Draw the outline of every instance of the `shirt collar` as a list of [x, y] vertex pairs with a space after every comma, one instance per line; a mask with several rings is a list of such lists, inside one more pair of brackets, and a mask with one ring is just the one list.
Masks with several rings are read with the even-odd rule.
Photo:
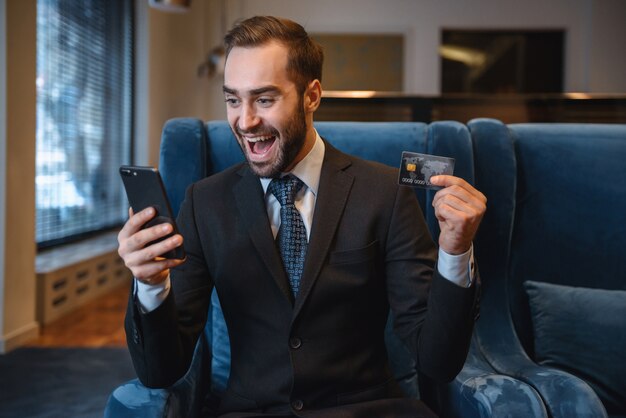
[[[316, 130], [315, 131], [315, 142], [311, 150], [290, 172], [282, 173], [281, 176], [292, 174], [297, 177], [317, 196], [325, 149], [324, 143]], [[264, 193], [266, 193], [272, 178], [260, 178]]]

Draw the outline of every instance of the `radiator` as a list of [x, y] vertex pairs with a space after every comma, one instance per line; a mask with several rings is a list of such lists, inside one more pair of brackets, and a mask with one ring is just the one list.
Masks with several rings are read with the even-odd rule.
[[42, 326], [62, 316], [100, 295], [109, 291], [120, 285], [129, 285], [131, 278], [131, 273], [124, 265], [114, 246], [105, 240], [102, 246], [102, 241], [96, 245], [92, 243], [81, 247], [80, 245], [61, 250], [54, 250], [37, 258], [37, 319]]

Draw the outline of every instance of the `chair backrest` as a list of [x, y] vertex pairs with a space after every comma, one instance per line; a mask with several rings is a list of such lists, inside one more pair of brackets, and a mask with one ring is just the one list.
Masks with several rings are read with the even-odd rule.
[[[456, 122], [437, 122], [429, 125], [417, 122], [372, 123], [357, 122], [319, 122], [314, 125], [321, 136], [333, 145], [346, 153], [399, 168], [402, 150], [451, 157], [455, 159], [455, 174], [473, 183], [474, 173], [471, 139], [466, 126]], [[185, 189], [193, 182], [243, 161], [243, 155], [226, 121], [213, 121], [206, 123], [196, 119], [173, 119], [164, 126], [161, 145], [160, 169], [173, 210], [177, 212], [184, 197]], [[223, 388], [228, 375], [229, 353], [224, 347], [227, 337], [218, 299], [214, 293], [205, 335], [211, 345], [213, 355], [212, 364], [214, 388]], [[396, 377], [409, 396], [417, 396], [417, 375], [414, 361], [389, 327], [386, 337], [391, 366]], [[414, 189], [434, 239], [438, 236], [438, 226], [431, 203], [434, 193], [421, 189]]]
[[[470, 135], [466, 126], [457, 122], [447, 121], [428, 124], [418, 122], [317, 122], [315, 126], [321, 136], [339, 149], [349, 154], [399, 168], [402, 151], [410, 151], [451, 157], [455, 159], [455, 174], [473, 183], [474, 179], [472, 149]], [[159, 167], [174, 211], [177, 212], [183, 199], [186, 187], [195, 181], [243, 161], [243, 155], [226, 121], [211, 121], [206, 124], [197, 119], [187, 118], [179, 118], [168, 121], [163, 129]], [[422, 189], [414, 189], [432, 233], [436, 237], [438, 232], [432, 208], [430, 204], [433, 194]]]
[[528, 354], [533, 357], [533, 338], [529, 303], [522, 283], [528, 280], [571, 286], [626, 290], [626, 259], [623, 254], [626, 243], [626, 125], [582, 124], [516, 124], [507, 126], [496, 120], [478, 119], [468, 123], [472, 135], [476, 173], [476, 187], [487, 195], [489, 207], [476, 240], [476, 252], [483, 281], [484, 304], [480, 307], [484, 315], [502, 316], [503, 312], [489, 312], [488, 300], [507, 301], [517, 335]]

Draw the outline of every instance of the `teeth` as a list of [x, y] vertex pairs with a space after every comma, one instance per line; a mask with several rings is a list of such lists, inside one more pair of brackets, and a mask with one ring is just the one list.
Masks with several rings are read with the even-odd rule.
[[247, 141], [250, 142], [254, 143], [258, 142], [262, 142], [270, 139], [274, 137], [272, 136], [265, 136], [267, 137], [262, 137], [246, 138]]

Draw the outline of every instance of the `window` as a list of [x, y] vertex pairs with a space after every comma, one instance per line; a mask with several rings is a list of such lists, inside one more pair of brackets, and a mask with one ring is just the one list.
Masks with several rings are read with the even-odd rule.
[[443, 30], [440, 49], [441, 65], [441, 93], [487, 93], [510, 94], [541, 93], [558, 93], [563, 92], [564, 30]]
[[121, 224], [127, 215], [127, 204], [118, 175], [119, 165], [131, 161], [133, 52], [133, 2], [125, 0], [37, 0], [37, 123], [36, 166], [36, 239], [39, 247], [49, 246]]

